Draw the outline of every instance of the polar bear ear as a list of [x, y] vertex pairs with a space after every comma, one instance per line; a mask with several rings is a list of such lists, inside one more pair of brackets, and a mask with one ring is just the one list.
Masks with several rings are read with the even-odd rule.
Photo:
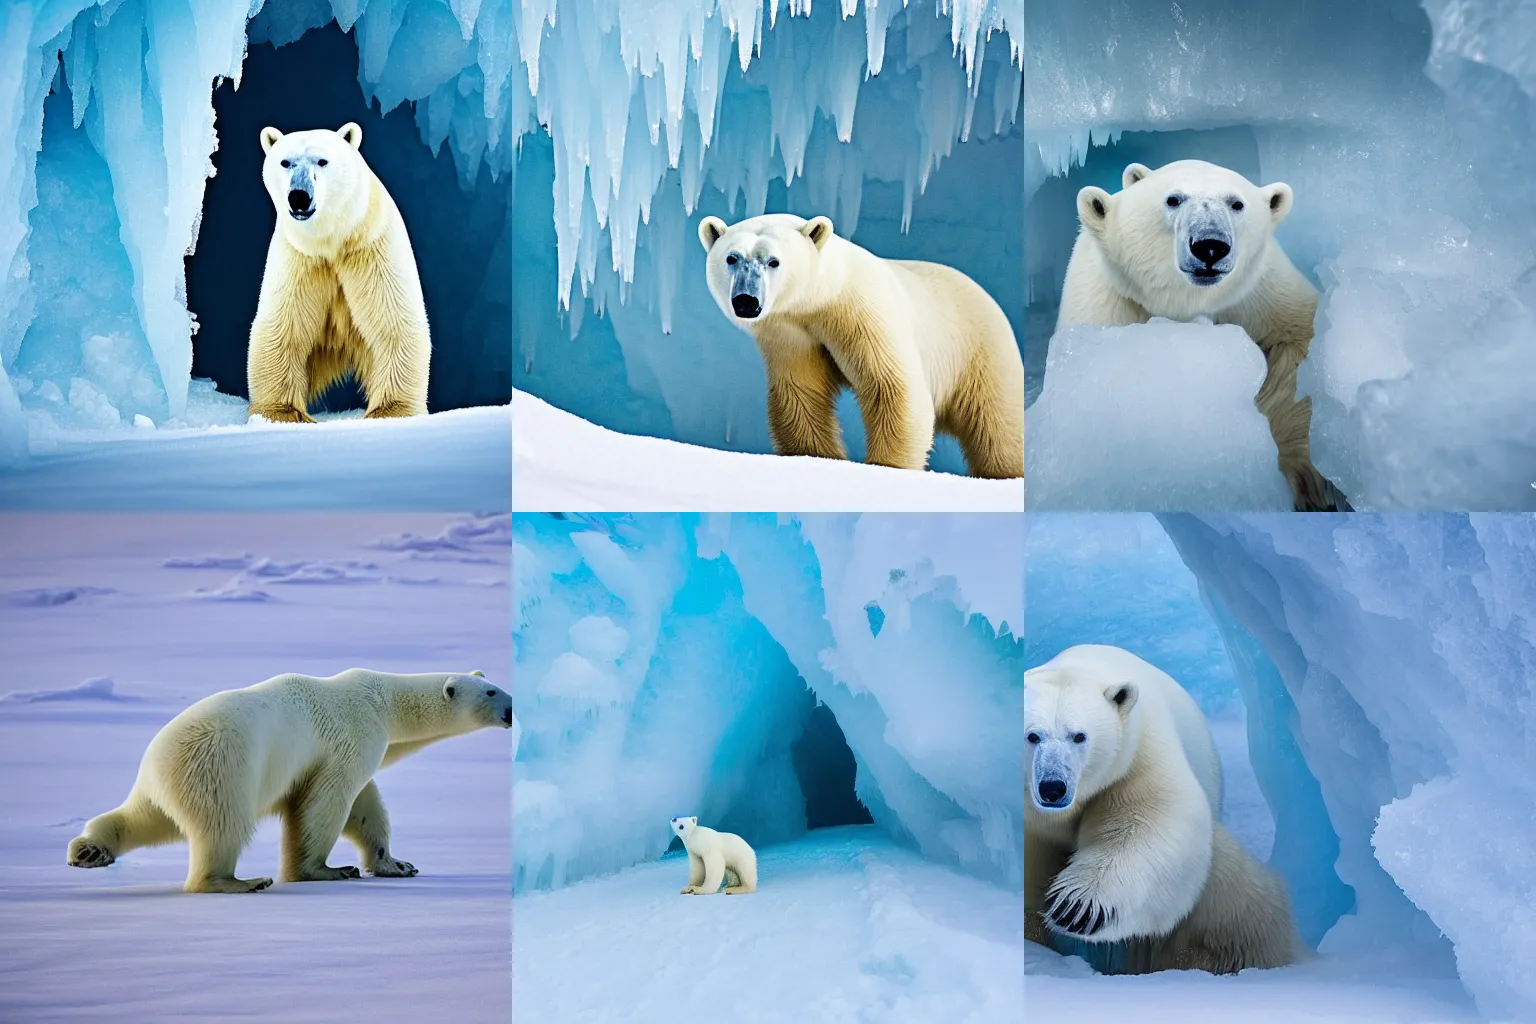
[[802, 234], [811, 240], [818, 250], [824, 248], [825, 244], [834, 234], [833, 222], [825, 216], [819, 216], [807, 222], [800, 230]]
[[359, 150], [362, 137], [362, 128], [355, 122], [349, 122], [337, 130], [337, 134], [355, 150]]
[[1266, 196], [1266, 201], [1270, 211], [1272, 221], [1272, 225], [1276, 226], [1283, 221], [1290, 211], [1293, 204], [1293, 191], [1289, 185], [1282, 182], [1273, 184], [1263, 190]]
[[476, 669], [469, 673], [470, 675], [475, 676], [482, 678], [485, 678], [485, 673], [481, 670]]
[[697, 826], [698, 819], [697, 816], [690, 816], [688, 820], [690, 824]]
[[710, 251], [713, 246], [726, 231], [729, 226], [720, 218], [712, 216], [703, 219], [699, 224], [698, 233], [701, 244], [706, 252]]
[[1124, 170], [1122, 176], [1122, 188], [1127, 188], [1151, 174], [1151, 169], [1139, 163], [1131, 163]]
[[454, 683], [450, 680], [444, 685], [443, 690], [444, 697], [450, 701], [454, 698], [456, 691]]
[[1092, 230], [1096, 233], [1101, 232], [1106, 223], [1113, 197], [1103, 189], [1093, 186], [1088, 186], [1078, 191], [1077, 204], [1080, 220], [1083, 226]]
[[1122, 716], [1128, 715], [1138, 699], [1139, 692], [1135, 683], [1125, 682], [1110, 686], [1105, 691], [1106, 699], [1113, 704]]
[[260, 134], [260, 139], [264, 154], [270, 151], [273, 145], [283, 137], [283, 133], [274, 127], [269, 126], [263, 128]]

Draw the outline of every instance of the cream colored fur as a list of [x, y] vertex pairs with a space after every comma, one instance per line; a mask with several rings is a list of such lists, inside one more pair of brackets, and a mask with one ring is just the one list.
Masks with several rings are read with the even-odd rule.
[[[1025, 820], [1026, 938], [1048, 945], [1051, 932], [1092, 942], [1141, 942], [1149, 946], [1148, 969], [1195, 968], [1222, 973], [1291, 963], [1297, 943], [1287, 890], [1279, 876], [1248, 854], [1219, 822], [1222, 782], [1219, 760], [1204, 717], [1188, 693], [1173, 679], [1131, 653], [1109, 646], [1081, 645], [1025, 673], [1028, 775]], [[1037, 800], [1039, 784], [1046, 776], [1073, 780], [1068, 807], [1047, 810]]]
[[[829, 219], [776, 214], [748, 219], [729, 226], [717, 217], [704, 218], [699, 228], [711, 291], [724, 314], [756, 340], [767, 375], [769, 428], [777, 454], [847, 459], [834, 407], [843, 388], [851, 386], [860, 407], [866, 431], [866, 462], [906, 469], [925, 469], [936, 429], [957, 438], [972, 476], [1013, 479], [1023, 475], [1023, 367], [1011, 325], [995, 301], [973, 280], [953, 268], [932, 263], [883, 259], [836, 235]], [[777, 260], [777, 268], [762, 264], [762, 315], [745, 320], [733, 310], [729, 256]]]
[[[333, 384], [352, 373], [359, 380], [367, 396], [367, 418], [426, 415], [431, 341], [418, 271], [405, 224], [393, 200], [359, 153], [361, 127], [351, 122], [337, 131], [319, 130], [283, 134], [270, 127], [263, 130], [264, 180], [277, 212], [248, 350], [249, 415], [285, 422], [311, 421], [308, 406]], [[313, 216], [301, 222], [289, 214], [291, 171], [280, 164], [308, 158], [315, 196]]]
[[[1296, 372], [1308, 353], [1318, 301], [1316, 290], [1294, 266], [1274, 238], [1274, 231], [1292, 208], [1292, 190], [1282, 182], [1259, 188], [1231, 170], [1201, 161], [1185, 159], [1153, 171], [1137, 163], [1124, 169], [1122, 191], [1113, 195], [1093, 186], [1080, 190], [1077, 201], [1081, 227], [1066, 274], [1056, 329], [1076, 324], [1115, 326], [1143, 323], [1156, 316], [1184, 322], [1207, 316], [1215, 323], [1240, 325], [1264, 353], [1268, 370], [1254, 401], [1269, 421], [1281, 471], [1290, 484], [1297, 511], [1347, 510], [1347, 502], [1313, 466], [1310, 455], [1311, 400], [1296, 400]], [[1179, 270], [1165, 200], [1172, 191], [1201, 198], [1241, 197], [1246, 209], [1233, 214], [1235, 267], [1220, 283], [1199, 288]]]
[[671, 819], [671, 827], [683, 842], [689, 858], [689, 883], [680, 894], [718, 894], [723, 881], [728, 886], [723, 890], [727, 894], [755, 893], [757, 884], [757, 869], [755, 853], [749, 844], [738, 835], [717, 831], [697, 824], [697, 817], [680, 817]]
[[329, 867], [325, 861], [341, 834], [356, 845], [365, 871], [377, 876], [415, 876], [417, 868], [389, 854], [389, 820], [372, 777], [380, 769], [438, 740], [488, 727], [511, 728], [511, 697], [475, 672], [404, 675], [355, 668], [325, 679], [287, 673], [246, 688], [220, 692], [198, 701], [171, 720], [149, 743], [130, 794], [121, 807], [92, 819], [68, 847], [68, 864], [85, 868], [104, 867], [132, 849], [186, 839], [191, 847], [186, 892], [250, 892], [271, 886], [272, 878], [236, 878], [236, 863], [263, 816], [283, 817], [281, 881], [306, 881], [359, 877], [357, 867]]

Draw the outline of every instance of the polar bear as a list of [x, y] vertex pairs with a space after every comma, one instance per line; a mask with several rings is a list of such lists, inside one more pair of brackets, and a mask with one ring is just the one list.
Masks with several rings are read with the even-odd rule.
[[1297, 511], [1350, 511], [1347, 500], [1312, 464], [1310, 453], [1311, 399], [1296, 400], [1296, 374], [1313, 336], [1318, 294], [1275, 241], [1274, 231], [1292, 209], [1293, 189], [1281, 182], [1258, 188], [1234, 171], [1200, 160], [1181, 160], [1154, 170], [1135, 162], [1124, 168], [1121, 191], [1114, 195], [1092, 185], [1081, 189], [1076, 199], [1081, 227], [1065, 275], [1057, 329], [1076, 324], [1116, 326], [1147, 322], [1152, 316], [1181, 321], [1197, 320], [1241, 326], [1264, 353], [1268, 369], [1255, 403], [1269, 421], [1280, 469], [1290, 485]]
[[697, 817], [676, 816], [670, 820], [672, 830], [682, 841], [689, 857], [689, 885], [681, 890], [681, 894], [717, 894], [723, 881], [727, 882], [726, 895], [756, 892], [757, 870], [755, 853], [749, 844], [738, 835], [718, 831], [698, 825]]
[[971, 476], [1015, 479], [1023, 476], [1024, 406], [1022, 360], [1011, 326], [997, 303], [969, 277], [945, 265], [883, 259], [836, 235], [828, 217], [803, 218], [774, 213], [728, 225], [718, 217], [704, 217], [699, 226], [710, 290], [726, 318], [755, 338], [767, 375], [769, 428], [776, 454], [847, 459], [834, 406], [845, 385], [854, 391], [865, 423], [867, 463], [916, 470], [925, 469], [936, 430], [953, 435], [960, 443]]
[[271, 239], [248, 349], [249, 415], [282, 422], [312, 422], [307, 407], [337, 381], [354, 374], [367, 394], [367, 418], [426, 415], [431, 342], [423, 295], [409, 236], [394, 201], [360, 154], [361, 127], [350, 122], [339, 129], [283, 133], [272, 127], [262, 129], [263, 180], [277, 212], [277, 225]]
[[389, 821], [372, 775], [382, 768], [438, 740], [488, 727], [512, 728], [512, 698], [478, 672], [402, 675], [352, 668], [328, 679], [288, 673], [242, 689], [219, 692], [196, 702], [176, 716], [150, 741], [128, 799], [114, 810], [93, 818], [68, 846], [67, 863], [82, 868], [105, 867], [128, 850], [186, 839], [191, 846], [186, 892], [254, 892], [272, 885], [272, 878], [238, 879], [234, 868], [262, 816], [283, 817], [281, 879], [288, 882], [360, 877], [356, 867], [329, 867], [325, 860], [342, 834], [356, 845], [365, 871], [381, 877], [410, 877], [417, 868], [389, 854]]
[[1094, 943], [1152, 940], [1148, 968], [1193, 967], [1220, 973], [1290, 964], [1295, 958], [1297, 938], [1284, 880], [1245, 851], [1219, 822], [1222, 782], [1219, 760], [1206, 721], [1191, 696], [1172, 678], [1131, 653], [1115, 647], [1082, 644], [1025, 673], [1029, 797], [1025, 810], [1026, 933], [1041, 942], [1047, 932]]

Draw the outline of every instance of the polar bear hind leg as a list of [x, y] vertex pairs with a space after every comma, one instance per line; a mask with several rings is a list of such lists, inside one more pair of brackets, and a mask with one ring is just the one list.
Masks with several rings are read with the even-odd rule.
[[735, 876], [734, 884], [730, 884], [724, 891], [728, 894], [752, 893], [756, 891], [757, 885], [757, 872], [754, 852], [747, 848], [744, 854], [739, 857], [728, 870], [728, 874]]
[[364, 871], [376, 877], [411, 877], [419, 874], [414, 865], [393, 857], [389, 851], [390, 828], [388, 816], [375, 782], [370, 780], [354, 801], [341, 834], [355, 845], [359, 853]]
[[1017, 396], [1006, 395], [994, 375], [987, 372], [985, 366], [979, 365], [969, 370], [939, 415], [937, 429], [954, 437], [959, 442], [970, 476], [992, 479], [1014, 479], [1023, 476], [1024, 454], [1024, 428], [1022, 383]]
[[73, 840], [68, 847], [67, 861], [69, 865], [82, 868], [108, 867], [119, 856], [133, 849], [179, 841], [183, 836], [173, 821], [155, 804], [141, 795], [135, 793], [120, 807], [91, 819], [80, 836]]

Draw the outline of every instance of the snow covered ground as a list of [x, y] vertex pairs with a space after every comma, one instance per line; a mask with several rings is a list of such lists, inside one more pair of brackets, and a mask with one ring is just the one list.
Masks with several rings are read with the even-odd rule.
[[750, 895], [702, 898], [678, 894], [687, 881], [687, 861], [681, 853], [557, 890], [517, 896], [513, 902], [513, 1013], [516, 1020], [665, 1022], [678, 1019], [680, 1006], [712, 1008], [735, 1021], [900, 1022], [1017, 1022], [1025, 1019], [1021, 896], [924, 859], [896, 845], [876, 826], [845, 826], [811, 831], [800, 839], [759, 849], [759, 891]]
[[787, 511], [1023, 511], [1023, 481], [985, 480], [939, 472], [922, 473], [834, 460], [730, 452], [651, 437], [618, 433], [596, 425], [519, 390], [513, 400], [514, 509], [518, 511]]
[[[186, 845], [134, 851], [106, 870], [67, 868], [63, 851], [85, 819], [116, 806], [129, 790], [145, 744], [172, 715], [208, 693], [296, 670], [325, 675], [357, 664], [411, 672], [479, 668], [504, 685], [510, 663], [507, 516], [472, 518], [429, 515], [8, 515], [0, 516], [0, 645], [7, 667], [0, 689], [0, 975], [0, 1019], [8, 1022], [276, 1020], [460, 1021], [505, 1023], [510, 1014], [510, 740], [502, 731], [479, 732], [429, 748], [379, 774], [397, 851], [422, 871], [417, 878], [283, 885], [241, 898], [185, 895]], [[278, 824], [268, 821], [240, 862], [245, 873], [272, 874], [277, 864]], [[330, 863], [355, 863], [355, 852], [343, 841]]]
[[328, 417], [318, 424], [242, 424], [195, 428], [72, 434], [59, 438], [18, 465], [0, 466], [0, 508], [93, 510], [194, 509], [361, 509], [457, 512], [468, 509], [491, 512], [507, 510], [511, 486], [510, 430], [507, 406], [457, 410], [400, 420], [364, 420], [356, 413]]

